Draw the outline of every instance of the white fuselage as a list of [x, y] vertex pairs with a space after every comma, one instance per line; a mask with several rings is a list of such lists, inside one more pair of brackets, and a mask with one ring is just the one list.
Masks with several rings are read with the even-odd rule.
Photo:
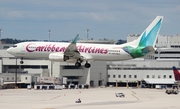
[[163, 17], [164, 16], [157, 16], [153, 21], [143, 32], [136, 40], [120, 45], [99, 44], [93, 44], [77, 43], [77, 42], [79, 35], [78, 33], [77, 35], [71, 43], [53, 42], [24, 42], [16, 44], [12, 47], [8, 49], [7, 48], [7, 52], [17, 57], [24, 58], [37, 58], [48, 59], [52, 61], [66, 61], [74, 60], [76, 66], [82, 66], [80, 65], [82, 62], [86, 62], [85, 66], [86, 68], [90, 68], [90, 64], [87, 62], [91, 60], [97, 61], [95, 60], [102, 61], [114, 61], [129, 60], [129, 59], [141, 57], [154, 52], [155, 51], [154, 46], [162, 23]]
[[[49, 58], [49, 54], [58, 52], [63, 53], [70, 43], [56, 42], [24, 42], [22, 43], [16, 44], [16, 45], [8, 49], [7, 52], [17, 57], [24, 58], [32, 58], [47, 59]], [[132, 59], [132, 57], [121, 48], [124, 46], [120, 45], [116, 45], [102, 44], [91, 44], [81, 43], [77, 43], [77, 48], [80, 53], [85, 55], [92, 56], [93, 60], [96, 61], [116, 61]]]

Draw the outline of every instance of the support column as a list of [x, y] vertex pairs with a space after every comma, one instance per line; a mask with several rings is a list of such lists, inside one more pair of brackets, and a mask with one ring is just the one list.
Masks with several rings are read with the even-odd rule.
[[49, 60], [48, 68], [49, 72], [49, 77], [52, 77], [52, 62]]
[[126, 87], [129, 88], [128, 81], [127, 79]]
[[18, 88], [17, 83], [17, 68], [18, 70], [17, 62], [17, 58], [15, 59], [16, 63], [15, 61], [16, 66], [15, 79], [15, 89], [17, 89]]
[[136, 83], [137, 81], [137, 88], [139, 88], [139, 84], [137, 79]]
[[0, 73], [2, 73], [3, 65], [3, 60], [4, 59], [0, 60]]
[[116, 79], [116, 87], [118, 87], [118, 81]]
[[90, 68], [84, 68], [82, 72], [83, 72], [83, 75], [81, 76], [79, 76], [79, 84], [85, 84], [90, 85]]
[[90, 85], [90, 68], [88, 68], [87, 75], [86, 83], [89, 87]]

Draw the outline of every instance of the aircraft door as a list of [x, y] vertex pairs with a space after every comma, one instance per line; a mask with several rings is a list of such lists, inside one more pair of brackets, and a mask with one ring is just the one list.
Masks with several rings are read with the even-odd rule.
[[98, 83], [99, 86], [102, 86], [102, 80], [99, 80]]
[[21, 52], [25, 52], [25, 46], [24, 43], [21, 47]]
[[94, 81], [92, 79], [90, 82], [90, 86], [93, 87], [94, 87]]

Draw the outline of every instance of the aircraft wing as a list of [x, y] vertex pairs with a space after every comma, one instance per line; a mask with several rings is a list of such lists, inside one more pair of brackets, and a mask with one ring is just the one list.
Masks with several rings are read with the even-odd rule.
[[78, 60], [82, 62], [84, 60], [93, 60], [93, 57], [91, 55], [84, 53], [80, 53], [78, 50], [77, 46], [76, 45], [79, 35], [78, 33], [77, 35], [74, 39], [66, 49], [64, 53], [65, 57], [68, 57], [70, 59], [80, 59]]
[[77, 35], [74, 39], [66, 49], [64, 53], [64, 55], [72, 58], [80, 58], [81, 56], [78, 50], [76, 45], [79, 35], [78, 33]]

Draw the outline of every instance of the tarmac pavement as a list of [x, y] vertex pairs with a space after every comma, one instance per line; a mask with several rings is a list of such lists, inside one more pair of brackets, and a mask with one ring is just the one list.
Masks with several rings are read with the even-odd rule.
[[[93, 109], [120, 109], [118, 108], [125, 109], [180, 109], [180, 94], [175, 95], [173, 94], [169, 95], [165, 93], [165, 89], [161, 90], [162, 89], [143, 89], [139, 88], [135, 89], [136, 88], [112, 87], [114, 88], [107, 87], [109, 88], [101, 88], [79, 89], [74, 89], [52, 90], [40, 90], [16, 89], [12, 89], [0, 90], [0, 109]], [[117, 97], [116, 98], [115, 93], [124, 93], [126, 97]], [[75, 103], [75, 101], [80, 98], [82, 102], [80, 103]]]

